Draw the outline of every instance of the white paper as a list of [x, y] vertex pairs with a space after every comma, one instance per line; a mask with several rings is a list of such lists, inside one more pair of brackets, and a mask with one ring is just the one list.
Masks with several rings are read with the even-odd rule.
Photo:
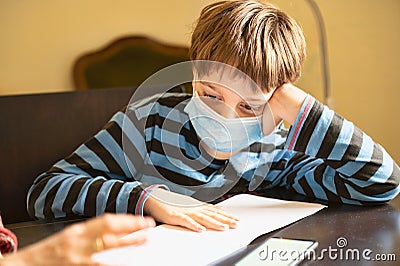
[[[96, 262], [113, 265], [206, 265], [239, 249], [247, 245], [258, 236], [280, 228], [313, 214], [326, 206], [318, 204], [280, 200], [245, 194], [241, 194], [230, 198], [218, 204], [226, 211], [239, 219], [239, 224], [237, 228], [224, 231], [216, 231], [208, 230], [202, 233], [194, 232], [175, 226], [165, 225], [161, 225], [151, 229], [147, 229], [148, 240], [144, 245], [138, 246], [132, 246], [104, 251], [100, 253], [94, 254], [93, 258]], [[139, 232], [132, 234], [143, 233]]]

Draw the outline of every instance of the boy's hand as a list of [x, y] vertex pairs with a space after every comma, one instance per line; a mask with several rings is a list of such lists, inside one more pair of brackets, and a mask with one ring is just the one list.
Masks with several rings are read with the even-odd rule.
[[278, 125], [281, 120], [284, 120], [293, 125], [298, 114], [305, 99], [307, 95], [304, 91], [289, 83], [286, 83], [276, 89], [273, 94], [269, 101], [270, 107], [274, 115], [275, 121]]
[[[238, 219], [222, 210], [222, 208], [214, 205], [201, 202], [187, 196], [179, 195], [180, 198], [186, 198], [193, 203], [186, 207], [184, 205], [180, 206], [175, 206], [159, 199], [152, 195], [147, 200], [144, 206], [144, 210], [146, 214], [151, 216], [156, 220], [160, 222], [172, 225], [177, 225], [185, 227], [194, 231], [200, 232], [207, 229], [211, 229], [220, 231], [236, 227], [237, 225]], [[173, 196], [178, 194], [164, 190], [161, 194], [169, 194]], [[194, 205], [195, 200], [199, 204]], [[161, 188], [159, 192], [161, 192]]]

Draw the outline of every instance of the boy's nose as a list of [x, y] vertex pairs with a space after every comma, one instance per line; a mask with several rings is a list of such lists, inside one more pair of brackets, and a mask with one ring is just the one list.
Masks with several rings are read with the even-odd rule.
[[221, 115], [228, 119], [230, 119], [237, 118], [238, 116], [236, 112], [231, 108], [229, 107], [230, 108], [225, 108], [225, 110], [223, 114]]
[[235, 110], [233, 106], [229, 104], [225, 103], [223, 104], [222, 104], [215, 109], [214, 110], [218, 113], [225, 118], [230, 119], [239, 117]]

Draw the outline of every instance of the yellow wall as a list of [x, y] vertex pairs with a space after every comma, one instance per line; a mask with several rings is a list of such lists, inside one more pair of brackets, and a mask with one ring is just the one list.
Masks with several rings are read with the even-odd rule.
[[[0, 95], [73, 90], [71, 75], [71, 68], [75, 58], [84, 52], [101, 47], [116, 37], [133, 34], [145, 34], [153, 36], [165, 42], [188, 45], [193, 22], [197, 18], [202, 7], [213, 0], [157, 0], [149, 1], [127, 0], [36, 0], [15, 0], [13, 1], [0, 1]], [[329, 64], [332, 92], [335, 110], [356, 124], [384, 146], [395, 159], [400, 162], [400, 143], [396, 137], [400, 129], [397, 117], [400, 113], [400, 106], [397, 102], [400, 97], [396, 76], [400, 69], [398, 47], [400, 47], [400, 0], [334, 0], [315, 0], [321, 9], [327, 29]], [[317, 30], [314, 17], [305, 0], [271, 0], [298, 20], [303, 27], [307, 39], [309, 56], [303, 70], [303, 76], [297, 84], [322, 101], [322, 82]]]
[[400, 142], [397, 137], [400, 131], [399, 117], [400, 113], [400, 87], [398, 81], [400, 70], [400, 58], [399, 54], [400, 40], [400, 0], [384, 0], [380, 1], [366, 0], [344, 0], [328, 1], [319, 1], [328, 29], [328, 48], [332, 81], [332, 87], [335, 104], [335, 110], [352, 121], [378, 142], [400, 163]]

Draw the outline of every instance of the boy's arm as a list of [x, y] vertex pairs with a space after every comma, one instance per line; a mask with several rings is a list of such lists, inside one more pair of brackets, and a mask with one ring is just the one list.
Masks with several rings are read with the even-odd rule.
[[[159, 200], [157, 195], [177, 196], [172, 192], [158, 188], [169, 189], [163, 185], [146, 185], [135, 180], [140, 179], [144, 162], [147, 152], [143, 130], [143, 121], [134, 116], [119, 111], [101, 131], [77, 149], [74, 153], [57, 163], [47, 172], [41, 175], [35, 180], [28, 193], [28, 213], [33, 217], [43, 219], [50, 219], [64, 217], [72, 217], [77, 215], [90, 216], [100, 215], [105, 212], [122, 213], [132, 213], [142, 215], [144, 211], [160, 222], [176, 225], [180, 225], [196, 231], [201, 231], [206, 228], [221, 230], [236, 226], [236, 219], [216, 206], [200, 203], [198, 207], [178, 207]], [[180, 197], [188, 197], [179, 194]]]
[[[126, 113], [118, 112], [103, 129], [81, 146], [69, 156], [55, 164], [51, 169], [37, 178], [29, 190], [27, 200], [28, 212], [32, 218], [48, 219], [80, 215], [89, 216], [99, 215], [105, 212], [130, 213], [142, 214], [143, 202], [147, 195], [155, 186], [148, 187], [135, 180], [132, 176], [143, 160], [141, 152], [145, 151], [143, 137], [140, 133], [136, 135], [131, 149], [135, 150], [136, 159], [130, 161], [132, 167], [128, 167], [122, 147], [122, 124]], [[138, 205], [139, 199], [142, 199], [142, 204]]]
[[281, 118], [293, 124], [292, 125], [285, 147], [291, 158], [287, 161], [285, 175], [282, 179], [287, 187], [305, 195], [331, 201], [335, 201], [355, 204], [360, 203], [365, 204], [389, 201], [399, 193], [400, 170], [394, 161], [382, 147], [354, 125], [291, 84], [285, 84], [275, 92], [270, 102], [272, 110]]

